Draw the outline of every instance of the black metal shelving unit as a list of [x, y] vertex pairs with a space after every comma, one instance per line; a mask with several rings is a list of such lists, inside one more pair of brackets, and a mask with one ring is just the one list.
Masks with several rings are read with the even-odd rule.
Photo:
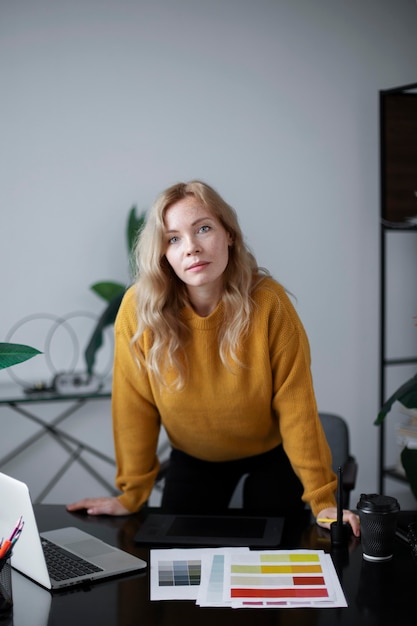
[[[401, 358], [388, 358], [387, 353], [387, 323], [386, 314], [387, 292], [387, 239], [393, 232], [400, 233], [404, 236], [417, 235], [417, 224], [414, 220], [417, 216], [417, 83], [391, 89], [380, 91], [380, 192], [381, 212], [380, 235], [380, 342], [379, 405], [383, 404], [386, 399], [386, 378], [387, 368], [413, 364], [417, 364], [417, 356]], [[406, 478], [394, 468], [385, 467], [385, 458], [386, 438], [384, 422], [379, 426], [379, 493], [385, 493], [385, 476], [406, 482]], [[416, 268], [416, 290], [417, 288], [417, 266]], [[414, 218], [412, 223], [409, 218]]]

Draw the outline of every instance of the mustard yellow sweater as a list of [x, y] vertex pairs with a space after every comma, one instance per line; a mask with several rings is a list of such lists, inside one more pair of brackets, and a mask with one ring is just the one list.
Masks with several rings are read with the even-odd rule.
[[114, 440], [117, 465], [116, 485], [123, 492], [119, 499], [127, 509], [134, 512], [149, 498], [159, 467], [156, 451], [161, 423], [165, 428], [172, 446], [200, 459], [212, 461], [233, 460], [266, 452], [282, 442], [290, 461], [304, 488], [303, 498], [311, 507], [314, 515], [326, 507], [335, 506], [336, 477], [331, 469], [331, 454], [319, 420], [310, 371], [310, 352], [306, 334], [294, 308], [282, 287], [272, 279], [264, 278], [254, 293], [255, 306], [249, 335], [245, 342], [243, 354], [246, 366], [230, 371], [224, 367], [219, 357], [216, 333], [222, 321], [223, 307], [221, 303], [209, 317], [200, 317], [189, 307], [182, 312], [191, 332], [192, 340], [188, 349], [189, 374], [185, 387], [177, 392], [164, 389], [143, 367], [140, 371], [132, 356], [129, 345], [137, 327], [134, 288], [128, 290], [120, 307], [115, 326], [115, 352], [112, 399]]

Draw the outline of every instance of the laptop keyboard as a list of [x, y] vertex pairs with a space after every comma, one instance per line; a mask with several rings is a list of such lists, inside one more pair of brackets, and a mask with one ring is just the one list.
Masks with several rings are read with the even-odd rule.
[[56, 580], [64, 580], [74, 578], [88, 574], [103, 571], [101, 568], [56, 545], [42, 537], [41, 541], [50, 577]]

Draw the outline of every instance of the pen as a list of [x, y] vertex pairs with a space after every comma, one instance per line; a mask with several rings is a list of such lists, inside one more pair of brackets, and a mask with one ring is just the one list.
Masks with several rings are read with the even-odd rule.
[[13, 539], [10, 539], [13, 547], [19, 538], [22, 532], [24, 524], [23, 520], [18, 530], [14, 533]]
[[21, 532], [22, 524], [22, 516], [20, 516], [12, 532], [10, 537], [9, 538], [10, 541], [12, 541], [16, 534], [20, 533]]
[[9, 540], [4, 540], [0, 549], [0, 559], [5, 558], [8, 554], [9, 553], [12, 546], [12, 542]]
[[18, 520], [9, 538], [10, 539], [6, 539], [2, 538], [0, 545], [0, 559], [4, 559], [8, 557], [11, 553], [13, 547], [18, 540], [22, 532], [24, 524], [22, 515]]

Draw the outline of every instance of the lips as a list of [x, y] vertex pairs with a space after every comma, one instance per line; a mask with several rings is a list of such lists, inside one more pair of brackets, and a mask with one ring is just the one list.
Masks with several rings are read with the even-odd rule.
[[196, 262], [188, 267], [187, 270], [188, 271], [196, 271], [199, 269], [201, 269], [208, 266], [210, 264], [207, 262]]

